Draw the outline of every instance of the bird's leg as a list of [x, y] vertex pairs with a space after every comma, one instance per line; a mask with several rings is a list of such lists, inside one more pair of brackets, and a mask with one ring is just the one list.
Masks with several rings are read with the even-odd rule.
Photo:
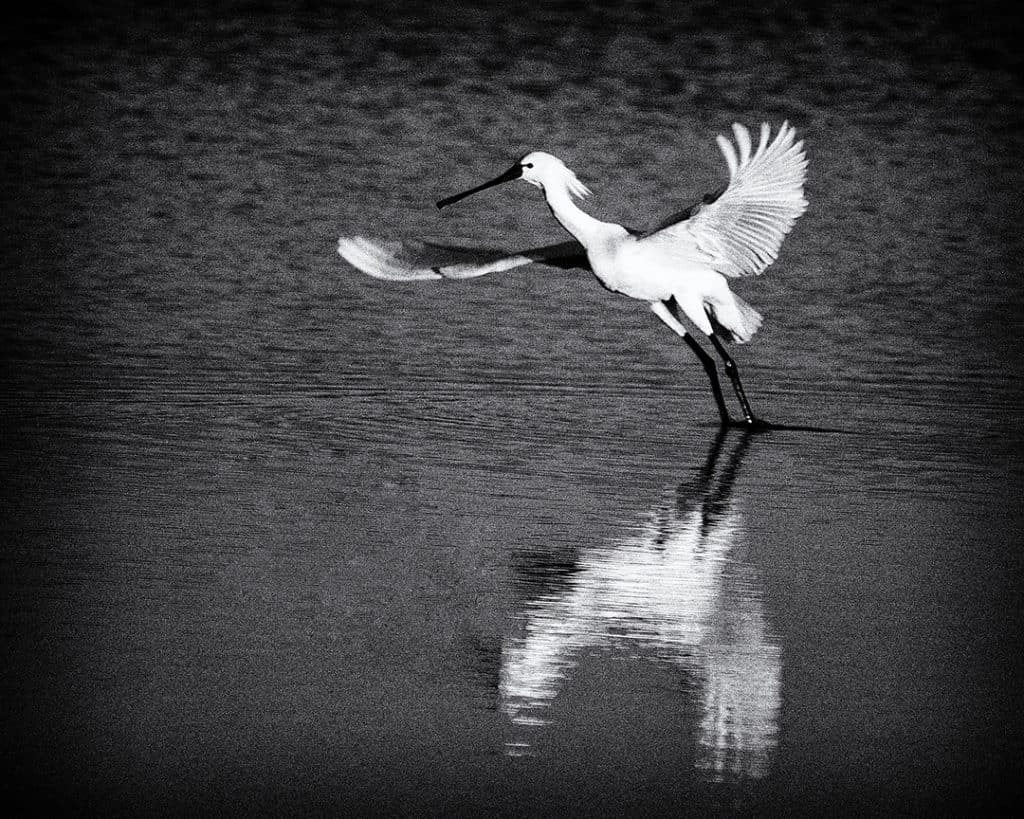
[[729, 377], [742, 410], [747, 425], [754, 426], [760, 424], [759, 420], [753, 415], [749, 402], [745, 395], [739, 375], [737, 366], [716, 334], [712, 332], [708, 337], [723, 360], [726, 372]]
[[713, 394], [719, 413], [722, 425], [727, 427], [730, 423], [730, 419], [722, 392], [714, 359], [699, 344], [686, 330], [672, 311], [673, 304], [669, 302], [656, 301], [651, 303], [652, 310], [667, 326], [683, 339], [700, 360], [709, 378]]

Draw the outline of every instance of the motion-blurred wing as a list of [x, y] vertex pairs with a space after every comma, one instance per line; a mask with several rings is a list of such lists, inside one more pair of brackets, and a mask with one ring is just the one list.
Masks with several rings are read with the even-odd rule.
[[762, 123], [759, 145], [753, 153], [749, 131], [739, 123], [732, 126], [739, 152], [724, 136], [718, 136], [717, 141], [729, 167], [730, 179], [727, 188], [718, 197], [705, 197], [705, 201], [680, 214], [681, 221], [669, 223], [639, 241], [660, 244], [684, 259], [704, 258], [715, 269], [727, 276], [738, 276], [761, 273], [775, 260], [784, 237], [807, 207], [803, 192], [807, 164], [802, 141], [795, 141], [795, 131], [787, 122], [783, 125], [769, 145], [770, 126]]
[[338, 252], [346, 261], [366, 274], [380, 279], [404, 281], [447, 278], [464, 279], [506, 270], [536, 262], [567, 269], [576, 267], [590, 269], [583, 246], [573, 241], [517, 252], [498, 249], [470, 248], [414, 240], [400, 241], [384, 241], [360, 237], [342, 237], [338, 241]]

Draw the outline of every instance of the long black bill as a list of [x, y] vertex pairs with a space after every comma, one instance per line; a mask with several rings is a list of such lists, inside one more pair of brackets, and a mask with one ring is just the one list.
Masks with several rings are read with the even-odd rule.
[[463, 192], [437, 201], [436, 205], [438, 209], [445, 207], [483, 190], [504, 183], [520, 178], [523, 170], [521, 164], [517, 163], [497, 177], [476, 187]]

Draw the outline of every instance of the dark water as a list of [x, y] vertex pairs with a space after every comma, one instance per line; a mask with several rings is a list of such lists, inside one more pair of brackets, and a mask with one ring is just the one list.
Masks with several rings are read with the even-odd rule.
[[[104, 812], [499, 814], [907, 813], [986, 806], [1020, 793], [1022, 570], [1022, 65], [1016, 24], [993, 7], [906, 4], [868, 15], [857, 3], [812, 13], [796, 5], [660, 4], [458, 6], [430, 12], [375, 1], [325, 13], [246, 7], [216, 15], [134, 9], [18, 18], [4, 31], [3, 278], [3, 723], [7, 795]], [[735, 350], [756, 409], [772, 421], [844, 430], [719, 436], [700, 367], [642, 305], [611, 295], [578, 273], [532, 269], [465, 282], [387, 284], [358, 276], [333, 253], [338, 233], [455, 238], [527, 248], [561, 236], [532, 188], [498, 189], [438, 216], [432, 200], [491, 176], [529, 148], [558, 153], [596, 193], [587, 205], [599, 216], [643, 226], [717, 185], [724, 171], [712, 138], [733, 123], [787, 118], [807, 140], [810, 207], [765, 277], [735, 285], [767, 318], [753, 344]]]

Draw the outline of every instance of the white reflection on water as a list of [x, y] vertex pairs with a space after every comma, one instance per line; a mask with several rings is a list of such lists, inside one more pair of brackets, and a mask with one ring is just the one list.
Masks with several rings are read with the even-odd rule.
[[744, 776], [756, 778], [766, 775], [776, 740], [780, 697], [781, 649], [767, 631], [759, 581], [753, 568], [730, 555], [743, 528], [743, 516], [732, 497], [732, 486], [751, 437], [745, 434], [725, 448], [726, 433], [718, 434], [698, 479], [679, 486], [673, 498], [646, 515], [633, 536], [613, 545], [592, 548], [582, 555], [574, 572], [561, 580], [558, 589], [538, 595], [527, 607], [522, 635], [504, 640], [500, 684], [501, 708], [522, 734], [505, 748], [511, 756], [530, 753], [530, 733], [549, 723], [546, 711], [583, 653], [625, 648], [634, 659], [646, 658], [684, 670], [699, 693], [700, 720], [696, 764], [713, 780]]

